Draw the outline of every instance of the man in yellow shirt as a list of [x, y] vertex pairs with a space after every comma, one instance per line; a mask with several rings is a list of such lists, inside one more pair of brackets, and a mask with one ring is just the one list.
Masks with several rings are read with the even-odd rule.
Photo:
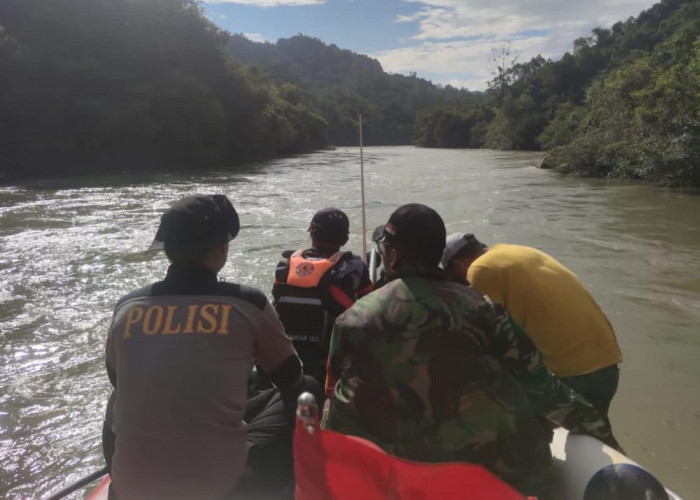
[[454, 234], [448, 237], [442, 261], [449, 279], [462, 282], [466, 280], [480, 293], [505, 306], [513, 318], [524, 328], [543, 355], [545, 364], [565, 382], [605, 414], [617, 389], [619, 374], [618, 364], [621, 360], [621, 353], [611, 324], [597, 303], [575, 275], [552, 257], [532, 247], [504, 244], [487, 247], [470, 234]]

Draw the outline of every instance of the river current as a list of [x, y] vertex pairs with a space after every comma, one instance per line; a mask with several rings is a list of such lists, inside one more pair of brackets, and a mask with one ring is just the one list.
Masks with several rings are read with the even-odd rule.
[[[232, 200], [241, 217], [241, 234], [233, 242], [222, 277], [270, 291], [275, 265], [283, 250], [308, 246], [308, 223], [315, 210], [334, 205], [349, 213], [352, 234], [347, 249], [362, 252], [359, 149], [349, 148], [263, 163], [232, 172], [100, 176], [0, 188], [0, 498], [41, 498], [102, 466], [100, 436], [103, 411], [110, 388], [104, 368], [104, 342], [114, 303], [122, 294], [161, 278], [168, 263], [162, 254], [144, 252], [154, 236], [160, 215], [175, 198], [194, 193], [224, 193]], [[640, 184], [566, 177], [533, 168], [537, 154], [475, 150], [427, 150], [408, 147], [377, 147], [364, 149], [367, 237], [401, 203], [418, 202], [433, 206], [444, 218], [449, 232], [472, 232], [487, 245], [502, 242], [535, 246], [549, 253], [575, 272], [590, 290], [615, 327], [624, 358], [619, 389], [610, 411], [614, 432], [629, 456], [652, 471], [667, 486], [689, 499], [700, 495], [700, 402], [700, 196]]]

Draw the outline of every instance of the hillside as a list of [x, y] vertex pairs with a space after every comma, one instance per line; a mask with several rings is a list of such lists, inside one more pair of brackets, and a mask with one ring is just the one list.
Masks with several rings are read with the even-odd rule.
[[449, 86], [443, 87], [417, 77], [391, 74], [384, 72], [379, 62], [366, 56], [325, 44], [320, 40], [300, 35], [278, 41], [274, 44], [253, 42], [241, 35], [233, 35], [227, 45], [228, 52], [242, 63], [256, 65], [278, 84], [288, 83], [294, 86], [305, 101], [319, 112], [328, 123], [328, 138], [330, 143], [337, 145], [356, 145], [358, 141], [357, 115], [360, 108], [364, 116], [364, 142], [369, 145], [413, 143], [413, 127], [416, 116], [421, 112], [443, 106], [466, 106], [478, 99], [478, 95]]
[[589, 36], [574, 40], [573, 50], [557, 61], [547, 60], [539, 56], [525, 63], [503, 68], [491, 83], [484, 100], [477, 105], [445, 108], [421, 116], [416, 128], [416, 143], [423, 146], [482, 147], [505, 149], [551, 150], [551, 163], [561, 172], [592, 176], [621, 177], [648, 180], [666, 185], [700, 187], [700, 0], [664, 0], [639, 15], [616, 23], [609, 29], [595, 28]]
[[365, 145], [414, 144], [426, 147], [459, 147], [550, 151], [549, 164], [562, 173], [650, 180], [664, 185], [700, 187], [700, 0], [663, 0], [638, 15], [573, 41], [572, 51], [555, 61], [538, 56], [527, 62], [502, 66], [484, 94], [438, 85], [421, 78], [386, 73], [377, 60], [302, 35], [261, 44], [220, 30], [204, 17], [196, 0], [1, 0], [0, 13], [0, 180], [139, 169], [194, 169], [229, 166], [271, 157], [311, 151], [329, 145], [358, 145], [358, 111], [363, 110]]
[[282, 89], [237, 63], [222, 49], [229, 37], [203, 17], [196, 0], [1, 0], [0, 11], [0, 178], [9, 181], [22, 178], [144, 169], [192, 169], [229, 166], [254, 160], [312, 150], [325, 146], [325, 120], [303, 104], [289, 99]]

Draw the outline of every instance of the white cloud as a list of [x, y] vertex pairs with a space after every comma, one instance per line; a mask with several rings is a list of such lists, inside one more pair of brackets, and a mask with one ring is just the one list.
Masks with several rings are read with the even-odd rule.
[[[498, 40], [489, 41], [476, 40], [472, 41], [426, 42], [416, 46], [382, 52], [371, 55], [380, 61], [384, 70], [393, 73], [407, 73], [412, 72], [444, 75], [437, 83], [457, 85], [451, 82], [460, 82], [460, 86], [466, 86], [471, 90], [485, 90], [487, 82], [492, 78], [490, 71], [490, 62], [492, 49], [499, 49], [503, 42]], [[528, 39], [514, 40], [511, 44], [512, 49], [524, 51], [519, 61], [530, 60], [524, 58], [525, 53], [543, 53], [540, 49], [547, 42], [545, 37], [533, 37]]]
[[209, 19], [211, 21], [215, 23], [218, 21], [223, 21], [227, 19], [229, 17], [225, 15], [226, 14], [205, 12], [205, 17]]
[[266, 37], [263, 35], [259, 33], [243, 33], [243, 36], [247, 38], [249, 40], [254, 42], [261, 43], [268, 41]]
[[417, 24], [417, 33], [404, 42], [406, 47], [372, 54], [379, 60], [386, 71], [402, 73], [415, 72], [441, 75], [438, 83], [465, 82], [471, 90], [483, 90], [491, 77], [489, 63], [492, 49], [501, 47], [505, 42], [510, 42], [513, 49], [523, 51], [519, 61], [524, 62], [538, 55], [557, 60], [565, 51], [570, 51], [576, 38], [590, 35], [591, 29], [597, 26], [609, 26], [616, 21], [623, 21], [649, 7], [652, 0], [589, 0], [585, 2], [576, 2], [569, 0], [467, 0], [405, 0], [404, 2], [422, 5], [414, 14], [397, 16], [396, 22]]
[[503, 0], [496, 2], [492, 0], [404, 0], [404, 2], [421, 4], [422, 8], [411, 16], [402, 16], [401, 21], [405, 21], [408, 17], [419, 24], [419, 32], [415, 38], [419, 40], [440, 39], [459, 37], [507, 37], [519, 32], [530, 30], [541, 30], [561, 26], [572, 26], [581, 27], [607, 25], [618, 20], [624, 20], [631, 15], [637, 15], [640, 11], [650, 7], [653, 0], [588, 0], [584, 2], [567, 0]]
[[470, 80], [450, 79], [443, 84], [446, 85], [450, 85], [456, 88], [462, 88], [467, 89], [472, 91], [479, 90], [485, 90], [482, 80]]
[[231, 3], [255, 6], [260, 7], [298, 6], [318, 5], [323, 4], [327, 1], [325, 0], [199, 0], [204, 3], [217, 4]]

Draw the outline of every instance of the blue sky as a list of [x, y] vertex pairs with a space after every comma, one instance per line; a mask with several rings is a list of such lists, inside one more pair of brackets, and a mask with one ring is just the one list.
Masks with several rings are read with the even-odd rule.
[[609, 27], [615, 22], [635, 16], [654, 4], [650, 0], [355, 0], [200, 0], [206, 15], [220, 27], [234, 33], [242, 33], [254, 40], [274, 42], [300, 33], [378, 59], [386, 72], [407, 74], [413, 72], [438, 84], [447, 84], [482, 91], [491, 77], [489, 63], [493, 52], [507, 43], [521, 54], [518, 61], [523, 62], [539, 54], [555, 60], [571, 49], [575, 38], [590, 35], [590, 30], [597, 26]]

